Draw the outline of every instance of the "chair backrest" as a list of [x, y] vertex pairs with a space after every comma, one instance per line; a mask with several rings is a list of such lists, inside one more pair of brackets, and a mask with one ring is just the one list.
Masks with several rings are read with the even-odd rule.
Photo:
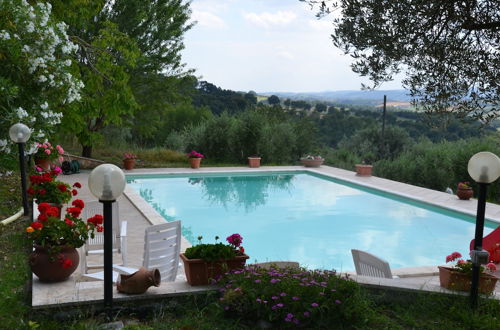
[[357, 274], [360, 275], [376, 277], [387, 278], [392, 278], [391, 270], [388, 262], [373, 255], [369, 253], [359, 250], [353, 249], [351, 250]]
[[147, 269], [159, 269], [162, 281], [174, 281], [177, 275], [179, 260], [181, 236], [181, 221], [174, 221], [152, 226], [145, 229], [145, 241], [143, 262], [143, 266]]
[[[121, 238], [120, 234], [121, 230], [121, 222], [120, 222], [118, 202], [112, 203], [112, 220], [113, 242], [113, 249], [119, 250], [121, 246]], [[103, 204], [98, 201], [91, 201], [85, 203], [85, 207], [83, 209], [83, 214], [82, 216], [85, 221], [89, 218], [97, 214], [103, 215]], [[104, 243], [104, 236], [103, 232], [95, 232], [95, 238], [89, 238], [86, 243], [86, 251], [98, 250], [102, 250]]]

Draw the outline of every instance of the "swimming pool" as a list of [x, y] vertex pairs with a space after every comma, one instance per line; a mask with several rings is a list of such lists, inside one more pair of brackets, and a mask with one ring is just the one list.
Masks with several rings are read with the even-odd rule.
[[[350, 249], [354, 248], [368, 251], [387, 260], [392, 268], [437, 265], [443, 264], [447, 255], [456, 250], [467, 256], [469, 243], [474, 236], [474, 219], [458, 213], [441, 209], [319, 175], [301, 172], [281, 172], [262, 174], [210, 174], [182, 176], [176, 175], [152, 176], [128, 176], [128, 183], [168, 221], [178, 219], [182, 220], [183, 234], [192, 244], [196, 244], [198, 235], [203, 236], [203, 243], [213, 243], [215, 235], [224, 238], [236, 232], [244, 236], [243, 245], [252, 261], [293, 260], [308, 268], [335, 269], [341, 271], [354, 271]], [[484, 232], [489, 234], [497, 225], [487, 221]]]

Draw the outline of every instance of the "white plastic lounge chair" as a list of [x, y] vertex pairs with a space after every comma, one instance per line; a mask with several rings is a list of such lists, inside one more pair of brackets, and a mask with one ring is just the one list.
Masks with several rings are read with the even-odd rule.
[[[160, 271], [162, 281], [167, 282], [174, 281], [177, 275], [179, 263], [179, 259], [181, 240], [181, 221], [175, 221], [151, 226], [145, 229], [143, 263], [143, 267], [149, 270], [156, 269]], [[138, 269], [131, 268], [114, 265], [112, 268], [122, 274], [131, 274], [137, 271]]]
[[[112, 204], [113, 249], [113, 252], [117, 252], [120, 253], [122, 260], [122, 265], [127, 266], [127, 249], [126, 251], [127, 244], [126, 240], [127, 236], [127, 221], [119, 221], [119, 207], [117, 201]], [[104, 246], [104, 233], [95, 232], [94, 238], [89, 238], [86, 242], [83, 249], [86, 256], [98, 254], [104, 255], [103, 244]], [[89, 218], [97, 214], [103, 215], [103, 204], [97, 201], [91, 201], [85, 203], [82, 217], [85, 221]], [[87, 273], [89, 269], [102, 268], [104, 264], [88, 264], [85, 262], [82, 269], [82, 273]]]
[[[181, 225], [180, 220], [163, 224], [151, 226], [145, 229], [144, 246], [143, 267], [149, 270], [154, 269], [159, 269], [161, 276], [161, 280], [165, 282], [174, 281], [177, 275], [179, 263], [181, 232]], [[138, 269], [121, 266], [117, 265], [113, 265], [113, 282], [117, 281], [119, 274], [131, 274], [137, 271]], [[84, 277], [100, 280], [104, 280], [104, 272], [96, 273], [83, 273]]]
[[369, 253], [359, 250], [353, 249], [351, 250], [356, 270], [357, 275], [386, 278], [393, 278], [390, 267], [388, 262], [373, 255]]

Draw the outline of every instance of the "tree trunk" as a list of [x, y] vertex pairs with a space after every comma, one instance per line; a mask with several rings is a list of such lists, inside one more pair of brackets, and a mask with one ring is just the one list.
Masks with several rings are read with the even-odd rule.
[[82, 148], [82, 157], [92, 158], [92, 146], [90, 145], [83, 145]]

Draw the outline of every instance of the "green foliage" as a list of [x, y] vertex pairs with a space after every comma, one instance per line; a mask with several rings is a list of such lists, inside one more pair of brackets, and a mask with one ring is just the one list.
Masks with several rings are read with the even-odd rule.
[[[381, 160], [375, 163], [374, 169], [375, 175], [398, 181], [442, 191], [449, 187], [455, 188], [459, 181], [471, 181], [467, 169], [467, 165], [470, 158], [476, 153], [482, 151], [489, 151], [500, 155], [500, 144], [497, 136], [496, 138], [462, 140], [454, 142], [443, 142], [434, 144], [427, 140], [422, 140], [406, 150], [393, 160]], [[496, 182], [490, 185], [488, 189], [488, 195], [491, 200], [496, 201], [500, 201], [500, 183]], [[476, 192], [477, 192], [477, 187], [475, 183], [470, 182]]]
[[236, 114], [254, 106], [255, 104], [256, 98], [247, 95], [243, 93], [236, 92], [229, 90], [224, 90], [206, 81], [199, 81], [195, 91], [193, 91], [192, 98], [193, 105], [200, 107], [203, 106], [208, 106], [211, 110], [213, 114], [219, 115], [225, 112], [232, 114]]
[[230, 317], [254, 320], [265, 320], [271, 322], [273, 328], [292, 327], [302, 326], [308, 328], [329, 328], [333, 325], [347, 325], [351, 328], [381, 326], [379, 318], [371, 307], [370, 303], [362, 293], [358, 284], [338, 275], [333, 271], [310, 270], [289, 268], [285, 269], [275, 268], [266, 269], [250, 266], [242, 270], [236, 270], [223, 277], [218, 283], [221, 287], [222, 297], [219, 302], [220, 307]]
[[207, 261], [213, 261], [233, 258], [236, 256], [236, 252], [232, 246], [226, 245], [222, 243], [218, 243], [214, 244], [199, 244], [186, 249], [185, 256], [189, 259], [201, 259]]
[[392, 80], [393, 76], [404, 72], [406, 76], [403, 82], [408, 89], [418, 107], [430, 113], [439, 113], [446, 117], [453, 113], [465, 119], [471, 117], [486, 123], [500, 117], [500, 86], [497, 69], [500, 63], [498, 52], [498, 37], [500, 2], [496, 0], [472, 1], [385, 1], [359, 0], [333, 1], [302, 0], [312, 5], [319, 4], [318, 16], [334, 12], [332, 37], [334, 45], [354, 59], [352, 66], [353, 71], [372, 80], [375, 88], [385, 81]]
[[[22, 122], [32, 129], [32, 137], [27, 148], [28, 153], [33, 153], [32, 142], [37, 139], [41, 139], [52, 133], [55, 125], [59, 123], [63, 114], [67, 113], [69, 104], [80, 98], [79, 91], [82, 86], [73, 67], [71, 56], [75, 54], [76, 45], [70, 41], [66, 33], [67, 26], [53, 18], [50, 5], [40, 2], [32, 5], [25, 1], [17, 0], [4, 0], [0, 4], [0, 58], [2, 69], [0, 73], [0, 152], [9, 154], [11, 150], [11, 141], [8, 135], [9, 126], [17, 122]], [[9, 158], [2, 154], [1, 160]]]

